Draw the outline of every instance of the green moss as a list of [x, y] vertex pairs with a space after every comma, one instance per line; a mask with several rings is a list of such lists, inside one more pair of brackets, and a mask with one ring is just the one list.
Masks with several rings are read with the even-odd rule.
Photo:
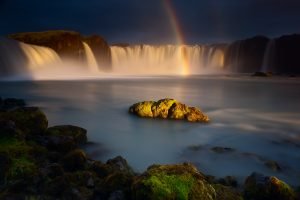
[[7, 176], [10, 179], [15, 179], [29, 177], [35, 173], [37, 169], [37, 167], [33, 161], [29, 158], [25, 156], [19, 156], [21, 157], [14, 158], [12, 159], [12, 163]]
[[158, 199], [167, 199], [171, 197], [175, 199], [181, 200], [185, 200], [188, 199], [189, 193], [193, 185], [195, 180], [194, 179], [191, 175], [169, 175], [165, 174], [161, 173], [163, 174], [158, 174], [154, 176], [152, 176], [144, 181], [143, 180], [144, 185], [150, 187], [152, 191], [154, 196]]
[[153, 117], [153, 114], [151, 109], [153, 104], [154, 104], [154, 101], [146, 101], [142, 102], [135, 104], [132, 106], [131, 106], [129, 111], [136, 114], [141, 117]]

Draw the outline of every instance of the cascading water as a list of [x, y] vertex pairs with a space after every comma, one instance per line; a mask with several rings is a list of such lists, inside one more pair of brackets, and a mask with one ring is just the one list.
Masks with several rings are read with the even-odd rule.
[[116, 46], [111, 46], [113, 72], [120, 74], [182, 74], [183, 60], [187, 63], [189, 68], [188, 70], [190, 74], [199, 74], [219, 71], [223, 68], [224, 62], [224, 54], [223, 50], [213, 46], [203, 46], [197, 45], [193, 46], [183, 45], [185, 46], [175, 45], [161, 45], [157, 46], [151, 45], [135, 45], [126, 47]]
[[19, 44], [20, 46], [27, 58], [27, 68], [31, 71], [33, 71], [47, 66], [61, 63], [61, 60], [57, 53], [53, 50], [49, 48], [35, 45], [31, 45], [20, 42]]
[[98, 72], [98, 65], [95, 57], [93, 52], [87, 43], [83, 42], [84, 50], [85, 50], [85, 54], [87, 59], [87, 63], [90, 71], [95, 73]]
[[274, 67], [274, 60], [276, 51], [275, 40], [273, 39], [271, 39], [268, 43], [266, 48], [263, 60], [263, 65], [262, 63], [261, 71], [264, 72], [272, 71], [272, 70]]

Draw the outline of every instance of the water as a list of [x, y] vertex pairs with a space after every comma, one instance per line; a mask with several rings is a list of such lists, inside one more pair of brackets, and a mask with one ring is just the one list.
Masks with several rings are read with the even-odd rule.
[[[219, 76], [193, 76], [189, 77], [131, 77], [116, 79], [91, 80], [81, 81], [53, 81], [1, 82], [0, 89], [2, 97], [12, 97], [23, 98], [31, 105], [40, 106], [48, 117], [50, 126], [61, 124], [70, 124], [82, 126], [88, 130], [88, 139], [95, 143], [86, 148], [92, 157], [103, 161], [118, 155], [124, 156], [135, 170], [141, 172], [154, 163], [176, 163], [186, 161], [195, 163], [198, 168], [205, 173], [215, 175], [219, 177], [229, 175], [237, 176], [240, 182], [253, 171], [261, 172], [267, 175], [274, 175], [293, 185], [299, 185], [300, 175], [300, 104], [299, 79], [237, 77]], [[127, 112], [130, 105], [136, 102], [144, 100], [156, 100], [166, 97], [172, 97], [187, 104], [200, 107], [213, 120], [208, 124], [190, 123], [182, 121], [177, 121], [142, 119], [131, 115]], [[274, 172], [263, 165], [266, 160], [276, 160], [282, 168], [282, 172]], [[209, 149], [215, 146], [219, 146], [235, 148], [236, 150], [230, 153], [218, 154]], [[190, 150], [191, 145], [201, 145], [201, 149], [197, 151]]]
[[185, 62], [189, 64], [187, 70], [189, 74], [204, 74], [216, 72], [220, 73], [223, 71], [224, 63], [224, 58], [225, 50], [217, 46], [195, 45], [133, 45], [128, 47], [113, 46], [111, 47], [113, 71], [114, 73], [123, 74], [152, 74], [160, 75], [164, 74], [167, 75], [172, 74], [177, 75], [182, 74], [182, 70]]

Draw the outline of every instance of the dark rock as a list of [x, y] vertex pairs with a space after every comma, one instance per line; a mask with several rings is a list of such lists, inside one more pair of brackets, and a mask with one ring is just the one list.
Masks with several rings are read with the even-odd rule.
[[216, 200], [243, 200], [241, 193], [235, 190], [230, 187], [219, 184], [215, 184], [211, 185], [213, 186], [216, 192], [217, 196]]
[[19, 131], [14, 121], [10, 120], [1, 120], [0, 118], [0, 137], [16, 137], [21, 139], [23, 136], [20, 130]]
[[0, 153], [0, 185], [4, 183], [5, 181], [5, 177], [6, 177], [9, 170], [11, 164], [11, 160], [8, 154], [6, 153]]
[[49, 164], [51, 165], [47, 166], [47, 171], [48, 171], [47, 175], [51, 178], [53, 179], [54, 178], [59, 176], [63, 176], [64, 175], [64, 171], [63, 167], [60, 164], [56, 163], [52, 163], [54, 164]]
[[7, 98], [3, 100], [2, 107], [5, 109], [10, 109], [20, 107], [22, 107], [26, 105], [24, 100], [22, 99], [11, 98]]
[[272, 73], [268, 72], [262, 72], [258, 71], [253, 74], [252, 75], [252, 76], [257, 77], [271, 77], [272, 75]]
[[235, 150], [235, 149], [228, 147], [221, 147], [217, 146], [210, 149], [216, 153], [228, 153], [236, 151]]
[[51, 196], [60, 197], [70, 188], [70, 184], [67, 181], [64, 176], [60, 176], [53, 179], [48, 183], [46, 188], [45, 189], [45, 193]]
[[134, 104], [129, 108], [129, 112], [134, 114], [140, 117], [157, 118], [167, 119], [165, 118], [173, 119], [186, 119], [187, 121], [194, 122], [208, 122], [209, 118], [197, 108], [193, 107], [189, 107], [173, 99], [165, 98], [167, 99], [162, 99], [156, 102], [154, 101], [145, 101]]
[[96, 173], [98, 177], [102, 178], [106, 176], [112, 172], [112, 170], [110, 166], [106, 164], [104, 164], [99, 161], [95, 161], [91, 164], [90, 169], [91, 170]]
[[154, 165], [149, 167], [146, 172], [139, 176], [135, 178], [132, 188], [133, 199], [145, 199], [143, 200], [154, 199], [217, 199], [217, 194], [215, 190], [206, 180], [205, 176], [200, 173], [193, 165], [185, 163], [186, 164], [170, 165]]
[[72, 137], [68, 136], [45, 136], [45, 141], [44, 145], [51, 151], [61, 152], [62, 153], [66, 153], [72, 150], [76, 149], [77, 146], [74, 141]]
[[274, 171], [281, 171], [282, 170], [280, 166], [276, 161], [269, 160], [265, 162], [264, 165], [270, 169]]
[[253, 173], [246, 179], [245, 184], [244, 195], [245, 199], [266, 200], [292, 200], [296, 199], [295, 193], [291, 187], [282, 181], [273, 176], [269, 177], [268, 176], [264, 176], [261, 174], [255, 173]]
[[226, 176], [226, 177], [218, 179], [217, 182], [222, 185], [227, 186], [234, 187], [235, 189], [238, 185], [237, 179], [233, 176]]
[[113, 171], [118, 171], [130, 174], [133, 174], [133, 170], [131, 168], [128, 164], [126, 160], [122, 157], [120, 156], [118, 156], [112, 159], [109, 159], [106, 164], [110, 166]]
[[70, 152], [66, 155], [63, 157], [62, 162], [63, 165], [65, 170], [70, 171], [82, 170], [85, 168], [87, 159], [85, 152], [79, 149], [77, 149]]
[[123, 191], [117, 190], [119, 191], [112, 192], [109, 197], [108, 200], [125, 200], [126, 199], [124, 194]]
[[85, 144], [87, 141], [87, 130], [80, 127], [69, 125], [61, 125], [59, 126], [54, 126], [47, 129], [46, 134], [46, 135], [55, 136], [66, 136], [70, 137], [75, 141], [73, 142], [77, 145]]
[[16, 124], [17, 128], [27, 135], [32, 135], [43, 134], [47, 128], [48, 124], [48, 121], [45, 115], [39, 108], [35, 107], [21, 107], [23, 108], [18, 108], [14, 110], [7, 112], [0, 112], [0, 119], [4, 120], [8, 120], [12, 121]]

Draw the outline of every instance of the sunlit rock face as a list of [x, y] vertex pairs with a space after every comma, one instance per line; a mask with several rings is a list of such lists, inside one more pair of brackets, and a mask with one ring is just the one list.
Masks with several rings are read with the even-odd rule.
[[174, 99], [170, 99], [166, 98], [168, 99], [163, 99], [156, 101], [158, 102], [152, 101], [145, 101], [134, 104], [129, 108], [129, 112], [136, 115], [140, 117], [149, 118], [174, 119], [181, 120], [186, 120], [192, 122], [209, 122], [209, 118], [205, 114], [201, 112], [199, 108], [186, 106], [186, 105], [181, 103]]
[[76, 32], [70, 31], [46, 31], [44, 32], [35, 32], [21, 33], [13, 34], [9, 36], [12, 39], [20, 41], [29, 44], [37, 45], [50, 48], [54, 50], [60, 57], [64, 61], [71, 61], [75, 62], [79, 64], [87, 64], [89, 60], [86, 48], [83, 42], [87, 44], [91, 50], [96, 60], [98, 67], [103, 70], [109, 70], [111, 66], [111, 60], [110, 49], [108, 45], [104, 39], [99, 36], [93, 36], [84, 38], [81, 34]]
[[81, 36], [79, 33], [71, 31], [48, 31], [44, 32], [35, 32], [21, 33], [13, 34], [8, 37], [25, 43], [48, 47], [56, 51], [62, 59], [70, 59], [74, 60], [78, 62], [84, 62], [85, 60], [84, 48], [82, 43]]

